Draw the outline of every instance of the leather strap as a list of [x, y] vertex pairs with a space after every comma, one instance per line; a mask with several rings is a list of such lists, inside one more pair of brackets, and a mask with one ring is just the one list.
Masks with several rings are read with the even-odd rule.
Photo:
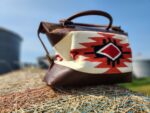
[[[77, 26], [77, 24], [72, 22], [73, 19], [83, 16], [92, 15], [104, 16], [104, 17], [108, 18], [109, 22], [108, 26], [106, 26], [106, 30], [109, 30], [111, 28], [113, 20], [111, 16], [111, 15], [106, 12], [97, 10], [88, 10], [90, 11], [86, 11], [78, 13], [66, 19], [60, 20], [60, 24], [61, 22], [63, 26], [67, 25], [76, 24]], [[92, 26], [89, 24], [81, 24], [87, 26]], [[96, 25], [91, 25], [94, 27], [95, 26], [96, 28]]]
[[51, 65], [52, 66], [54, 62], [54, 61], [50, 56], [50, 54], [47, 49], [45, 45], [40, 36], [40, 33], [44, 32], [48, 32], [48, 31], [47, 27], [46, 27], [44, 22], [41, 22], [37, 33], [39, 39], [46, 53], [46, 56], [48, 60]]

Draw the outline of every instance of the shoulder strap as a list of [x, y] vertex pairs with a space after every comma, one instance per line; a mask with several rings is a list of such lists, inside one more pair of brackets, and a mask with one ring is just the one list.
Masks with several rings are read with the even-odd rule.
[[50, 52], [49, 54], [48, 50], [45, 45], [40, 36], [40, 33], [44, 33], [49, 31], [48, 30], [44, 23], [45, 22], [41, 22], [39, 26], [37, 34], [40, 41], [46, 53], [46, 56], [50, 64], [52, 65], [54, 61], [50, 56]]

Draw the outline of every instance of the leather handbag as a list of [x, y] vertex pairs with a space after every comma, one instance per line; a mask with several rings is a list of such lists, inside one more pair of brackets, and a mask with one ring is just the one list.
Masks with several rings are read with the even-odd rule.
[[[83, 86], [87, 85], [108, 84], [130, 82], [132, 78], [132, 60], [131, 49], [129, 45], [127, 33], [123, 31], [120, 27], [112, 25], [113, 20], [110, 14], [106, 12], [97, 10], [90, 10], [88, 11], [80, 12], [66, 19], [60, 20], [59, 24], [45, 22], [41, 22], [38, 31], [38, 37], [44, 48], [46, 52], [48, 60], [50, 64], [49, 68], [44, 80], [48, 85], [55, 86]], [[72, 21], [79, 17], [84, 16], [88, 16], [93, 15], [102, 16], [108, 19], [110, 24], [106, 25], [98, 25], [94, 24], [76, 23]], [[55, 57], [51, 58], [49, 53], [46, 47], [40, 37], [40, 33], [43, 33], [47, 35], [48, 39], [53, 47], [56, 53]]]

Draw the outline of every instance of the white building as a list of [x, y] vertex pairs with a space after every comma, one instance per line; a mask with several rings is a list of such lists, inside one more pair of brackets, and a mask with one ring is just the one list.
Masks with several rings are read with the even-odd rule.
[[150, 59], [136, 59], [138, 60], [134, 60], [133, 63], [133, 72], [134, 76], [138, 78], [147, 77], [149, 76], [150, 78]]

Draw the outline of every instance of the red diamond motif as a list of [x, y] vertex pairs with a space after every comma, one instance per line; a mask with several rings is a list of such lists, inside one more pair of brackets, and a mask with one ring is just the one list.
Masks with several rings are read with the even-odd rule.
[[121, 54], [121, 52], [118, 47], [113, 44], [114, 43], [110, 43], [108, 44], [102, 48], [98, 51], [96, 52], [99, 54], [105, 55], [106, 56], [113, 60], [117, 59]]

